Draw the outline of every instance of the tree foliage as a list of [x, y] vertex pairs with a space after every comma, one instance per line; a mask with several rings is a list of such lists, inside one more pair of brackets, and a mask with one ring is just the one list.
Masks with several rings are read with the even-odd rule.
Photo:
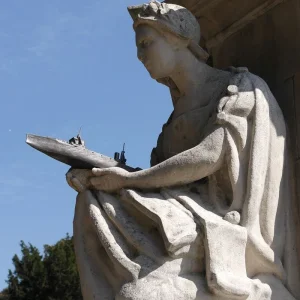
[[53, 246], [45, 245], [43, 256], [37, 248], [30, 244], [26, 245], [22, 240], [20, 244], [22, 254], [20, 259], [16, 254], [12, 259], [15, 270], [9, 270], [7, 283], [8, 287], [0, 295], [0, 299], [19, 300], [77, 300], [82, 299], [80, 288], [79, 277], [76, 265], [73, 243], [73, 239], [67, 236], [59, 241]]
[[9, 290], [5, 289], [1, 292], [0, 293], [0, 300], [9, 300], [8, 291]]

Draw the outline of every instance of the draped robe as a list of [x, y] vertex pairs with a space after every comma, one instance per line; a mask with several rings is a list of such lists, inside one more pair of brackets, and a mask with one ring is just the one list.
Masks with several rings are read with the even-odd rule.
[[[227, 89], [211, 110], [203, 108], [200, 113], [195, 110], [168, 122], [163, 128], [154, 155], [164, 160], [181, 151], [181, 142], [190, 143], [191, 149], [218, 128], [223, 128], [225, 135], [224, 149], [225, 153], [221, 169], [208, 177], [184, 186], [163, 188], [155, 190], [124, 189], [117, 193], [110, 194], [99, 191], [86, 191], [78, 194], [74, 220], [75, 249], [84, 299], [130, 299], [135, 300], [148, 299], [249, 299], [294, 299], [300, 297], [299, 286], [299, 274], [295, 241], [295, 227], [292, 212], [292, 196], [286, 146], [286, 127], [280, 108], [265, 82], [245, 69], [232, 69], [232, 76]], [[185, 132], [199, 130], [199, 135], [190, 139]], [[170, 146], [167, 139], [173, 134], [179, 140]], [[208, 118], [196, 118], [202, 114]]]

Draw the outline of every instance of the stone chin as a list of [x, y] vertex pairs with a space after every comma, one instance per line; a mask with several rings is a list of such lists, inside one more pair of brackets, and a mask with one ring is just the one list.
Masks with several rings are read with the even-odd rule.
[[164, 74], [161, 73], [163, 72], [156, 72], [155, 69], [151, 68], [151, 65], [149, 64], [144, 64], [145, 69], [147, 70], [151, 78], [155, 80], [158, 80], [169, 77], [170, 76], [168, 76]]
[[159, 76], [153, 72], [154, 71], [150, 69], [152, 68], [150, 67], [148, 63], [148, 65], [144, 64], [145, 69], [147, 70], [152, 79], [156, 80], [160, 78], [158, 77], [162, 77], [160, 76]]

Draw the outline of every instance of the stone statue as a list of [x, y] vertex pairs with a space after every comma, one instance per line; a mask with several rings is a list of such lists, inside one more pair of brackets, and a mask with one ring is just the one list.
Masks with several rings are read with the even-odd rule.
[[282, 113], [267, 85], [262, 79], [252, 74], [245, 68], [231, 68], [227, 70], [218, 70], [206, 65], [207, 53], [199, 46], [200, 29], [197, 21], [189, 11], [180, 6], [153, 1], [148, 4], [128, 8], [134, 24], [138, 57], [148, 71], [151, 77], [169, 88], [174, 109], [160, 135], [151, 155], [151, 168], [130, 173], [119, 167], [88, 170], [71, 169], [67, 174], [67, 181], [78, 193], [74, 221], [75, 248], [84, 299], [178, 300], [195, 299], [199, 300], [210, 299], [286, 300], [299, 298], [298, 264], [293, 236], [295, 229], [291, 218], [290, 193], [286, 148], [286, 128]]

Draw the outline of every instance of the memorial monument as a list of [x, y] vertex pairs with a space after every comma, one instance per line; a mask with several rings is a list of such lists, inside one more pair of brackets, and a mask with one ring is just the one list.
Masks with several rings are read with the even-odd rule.
[[75, 248], [84, 299], [130, 299], [134, 300], [191, 299], [234, 299], [263, 300], [299, 299], [299, 266], [295, 243], [295, 225], [292, 216], [292, 197], [285, 122], [279, 106], [265, 81], [244, 68], [229, 68], [221, 71], [206, 64], [208, 54], [199, 46], [201, 35], [199, 24], [193, 14], [180, 5], [154, 2], [129, 8], [135, 33], [138, 56], [152, 78], [169, 88], [174, 109], [169, 119], [164, 126], [151, 155], [151, 165], [149, 169], [131, 172], [120, 167], [96, 168], [92, 170], [72, 169], [67, 173], [67, 181], [78, 193], [74, 221], [74, 234]]

